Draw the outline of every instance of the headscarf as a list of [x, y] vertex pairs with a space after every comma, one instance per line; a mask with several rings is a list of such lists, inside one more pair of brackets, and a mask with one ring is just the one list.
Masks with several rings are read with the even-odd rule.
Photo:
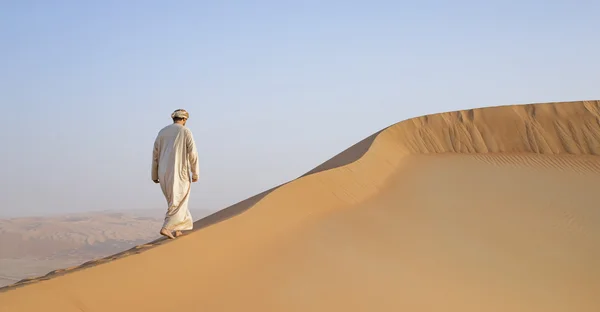
[[186, 110], [182, 109], [177, 109], [171, 114], [171, 118], [183, 118], [187, 119], [189, 118], [189, 114]]

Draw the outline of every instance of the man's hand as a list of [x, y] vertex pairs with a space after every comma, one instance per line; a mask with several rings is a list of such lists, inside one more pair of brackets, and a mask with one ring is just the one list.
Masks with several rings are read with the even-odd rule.
[[153, 180], [154, 183], [158, 184], [159, 182], [158, 178], [157, 180]]
[[192, 182], [197, 182], [198, 180], [198, 176], [193, 176], [192, 178]]

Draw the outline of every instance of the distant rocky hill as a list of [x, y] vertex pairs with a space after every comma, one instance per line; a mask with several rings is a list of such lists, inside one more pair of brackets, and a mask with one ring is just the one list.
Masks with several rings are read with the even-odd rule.
[[[43, 275], [52, 270], [74, 266], [90, 260], [110, 255], [150, 241], [159, 237], [158, 232], [162, 223], [163, 212], [152, 210], [134, 210], [125, 212], [106, 211], [38, 217], [28, 217], [5, 219], [0, 219], [0, 287], [10, 284], [24, 278]], [[197, 220], [213, 212], [201, 210], [192, 212], [193, 218]]]

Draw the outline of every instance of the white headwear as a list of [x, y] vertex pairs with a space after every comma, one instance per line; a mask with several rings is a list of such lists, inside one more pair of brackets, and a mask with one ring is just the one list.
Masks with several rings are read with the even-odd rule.
[[171, 114], [171, 118], [183, 118], [187, 119], [189, 118], [189, 114], [186, 110], [182, 109], [177, 109]]

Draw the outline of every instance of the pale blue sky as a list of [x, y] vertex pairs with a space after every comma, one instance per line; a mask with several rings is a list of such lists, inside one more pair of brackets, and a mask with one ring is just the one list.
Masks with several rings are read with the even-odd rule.
[[41, 214], [106, 209], [164, 209], [166, 204], [158, 186], [150, 181], [151, 146], [158, 130], [170, 123], [169, 114], [176, 108], [186, 108], [191, 114], [188, 124], [196, 138], [200, 153], [201, 181], [194, 185], [190, 207], [217, 210], [301, 175], [356, 142], [393, 123], [423, 114], [473, 107], [549, 101], [600, 99], [598, 84], [600, 39], [597, 19], [600, 9], [598, 1], [218, 1], [47, 1], [0, 1], [0, 90], [2, 147], [0, 151], [0, 216]]

